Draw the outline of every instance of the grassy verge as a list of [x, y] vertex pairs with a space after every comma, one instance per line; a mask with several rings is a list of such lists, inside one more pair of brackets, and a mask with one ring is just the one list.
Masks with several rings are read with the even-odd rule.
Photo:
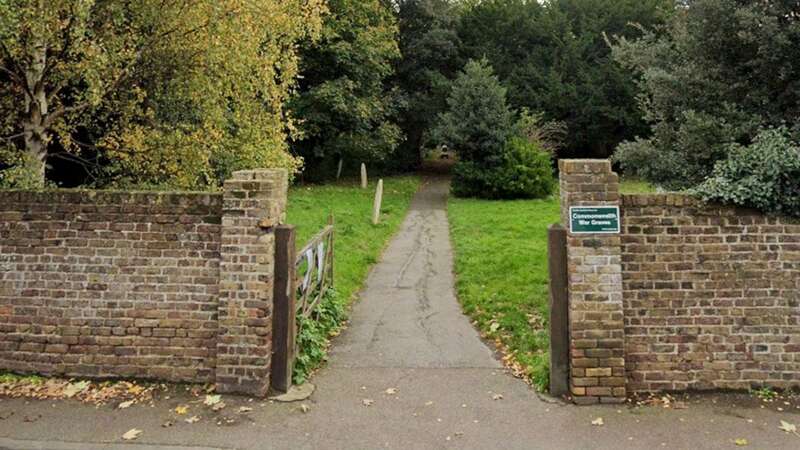
[[368, 189], [363, 189], [355, 182], [294, 187], [290, 190], [286, 221], [297, 226], [297, 244], [298, 248], [326, 225], [330, 213], [334, 215], [336, 223], [334, 273], [335, 291], [328, 295], [318, 309], [316, 320], [304, 323], [301, 334], [298, 338], [301, 350], [296, 362], [294, 378], [296, 383], [301, 383], [318, 367], [324, 362], [329, 338], [337, 333], [346, 318], [346, 310], [355, 298], [371, 266], [376, 263], [389, 238], [395, 233], [404, 218], [411, 199], [419, 185], [418, 177], [394, 177], [384, 179], [384, 192], [380, 225], [372, 226], [371, 221], [375, 184], [371, 184]]
[[454, 245], [458, 295], [465, 311], [474, 321], [485, 337], [494, 341], [506, 353], [505, 362], [520, 375], [541, 389], [547, 388], [549, 357], [548, 353], [549, 339], [547, 331], [548, 303], [547, 226], [559, 220], [559, 205], [555, 198], [543, 200], [495, 201], [451, 198], [448, 208], [452, 240]]
[[[519, 375], [541, 390], [546, 389], [549, 381], [549, 336], [547, 331], [548, 309], [547, 227], [560, 220], [560, 208], [558, 196], [543, 200], [496, 201], [450, 198], [448, 209], [452, 239], [454, 245], [458, 295], [465, 311], [474, 321], [484, 336], [494, 341], [505, 355], [505, 362]], [[619, 189], [625, 193], [644, 193], [655, 192], [654, 188], [645, 182], [634, 179], [624, 178]]]

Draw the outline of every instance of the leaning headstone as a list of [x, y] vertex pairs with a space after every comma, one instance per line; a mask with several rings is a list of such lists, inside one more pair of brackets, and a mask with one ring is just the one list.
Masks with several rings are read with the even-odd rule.
[[362, 189], [366, 189], [367, 187], [368, 182], [367, 177], [367, 172], [366, 167], [364, 163], [362, 163], [361, 168], [361, 185]]
[[378, 182], [375, 195], [372, 220], [373, 225], [377, 225], [379, 223], [381, 206], [382, 201], [383, 187], [383, 181], [381, 178]]

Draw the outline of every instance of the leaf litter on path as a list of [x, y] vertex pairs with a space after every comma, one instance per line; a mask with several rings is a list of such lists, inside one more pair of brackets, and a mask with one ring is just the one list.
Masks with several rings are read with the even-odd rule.
[[41, 400], [54, 400], [73, 399], [97, 405], [102, 405], [118, 401], [124, 402], [132, 400], [136, 403], [142, 403], [152, 400], [154, 391], [165, 385], [149, 384], [139, 384], [127, 381], [94, 381], [84, 380], [78, 381], [59, 378], [45, 378], [32, 376], [30, 377], [10, 377], [0, 382], [0, 396], [15, 398], [29, 398]]
[[135, 429], [131, 429], [124, 434], [123, 433], [122, 439], [125, 440], [134, 440], [138, 438], [142, 433], [142, 430], [137, 429], [133, 428]]

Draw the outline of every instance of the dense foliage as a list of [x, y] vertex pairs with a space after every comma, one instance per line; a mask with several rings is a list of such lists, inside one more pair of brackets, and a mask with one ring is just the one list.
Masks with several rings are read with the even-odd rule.
[[313, 372], [326, 360], [329, 340], [344, 324], [347, 318], [347, 305], [345, 299], [341, 298], [334, 289], [329, 289], [323, 296], [321, 300], [310, 317], [297, 316], [297, 326], [300, 331], [297, 336], [297, 346], [299, 350], [294, 364], [292, 378], [294, 384], [299, 385], [303, 384]]
[[733, 144], [727, 149], [728, 157], [715, 165], [710, 177], [695, 190], [704, 200], [754, 208], [774, 214], [800, 217], [800, 146], [791, 141], [787, 128], [764, 130], [757, 135], [753, 143], [748, 146]]
[[[623, 143], [614, 156], [626, 172], [637, 174], [650, 181], [669, 188], [688, 188], [703, 182], [718, 167], [715, 178], [707, 187], [715, 198], [739, 201], [738, 189], [722, 194], [723, 180], [734, 172], [744, 177], [748, 173], [742, 164], [748, 157], [789, 142], [769, 133], [756, 141], [759, 130], [785, 125], [795, 142], [800, 132], [800, 3], [787, 1], [727, 0], [692, 0], [673, 17], [664, 33], [647, 32], [638, 40], [618, 39], [613, 47], [616, 59], [639, 74], [639, 85], [642, 91], [639, 102], [645, 118], [652, 126], [652, 136]], [[761, 178], [765, 173], [753, 166], [750, 180]], [[791, 159], [792, 151], [786, 148], [783, 153]], [[781, 200], [774, 197], [770, 202], [776, 206]], [[764, 185], [765, 192], [778, 192]], [[716, 166], [730, 156], [732, 161]], [[791, 170], [780, 177], [791, 176]], [[764, 203], [767, 210], [776, 209]]]
[[341, 159], [352, 168], [359, 167], [362, 162], [379, 162], [391, 157], [402, 139], [402, 132], [395, 122], [400, 103], [399, 92], [388, 85], [388, 79], [393, 73], [393, 65], [400, 56], [397, 40], [398, 31], [394, 14], [384, 0], [328, 0], [330, 13], [325, 17], [321, 39], [308, 41], [301, 52], [301, 76], [299, 94], [289, 103], [294, 115], [303, 121], [299, 125], [301, 135], [292, 146], [294, 152], [303, 158], [307, 177], [314, 179], [332, 178], [337, 172], [337, 164]]
[[[0, 133], [6, 134], [0, 162], [8, 170], [2, 171], [3, 184], [43, 186], [48, 165], [64, 158], [85, 169], [87, 177], [96, 184], [123, 183], [202, 187], [216, 184], [233, 169], [258, 166], [299, 168], [301, 161], [289, 154], [285, 138], [294, 126], [287, 116], [283, 107], [295, 83], [297, 71], [296, 43], [319, 32], [324, 0], [266, 0], [256, 3], [245, 0], [143, 0], [134, 2], [79, 0], [0, 0], [0, 78]], [[49, 175], [57, 180], [60, 174], [53, 170]]]
[[524, 0], [485, 0], [465, 9], [457, 32], [463, 43], [465, 56], [472, 58], [487, 58], [508, 90], [509, 104], [518, 109], [523, 107], [545, 113], [546, 119], [565, 122], [569, 132], [561, 155], [567, 157], [607, 157], [619, 142], [647, 132], [636, 104], [636, 88], [631, 72], [615, 63], [603, 35], [640, 36], [642, 32], [631, 24], [639, 24], [649, 27], [661, 23], [673, 8], [673, 0], [554, 0], [547, 2]]
[[[550, 193], [553, 187], [551, 155], [543, 149], [539, 141], [527, 139], [519, 136], [522, 129], [506, 101], [506, 91], [492, 71], [486, 60], [468, 62], [463, 71], [454, 82], [447, 102], [448, 110], [439, 115], [439, 120], [433, 132], [436, 140], [447, 144], [459, 152], [452, 184], [454, 194], [464, 197], [503, 198], [529, 198], [542, 197]], [[531, 125], [531, 121], [526, 116], [525, 125]]]
[[400, 32], [400, 46], [403, 57], [396, 65], [396, 81], [404, 96], [406, 107], [403, 112], [400, 123], [406, 138], [396, 158], [400, 167], [413, 167], [419, 164], [422, 150], [425, 146], [435, 145], [431, 138], [431, 131], [437, 119], [438, 114], [445, 111], [447, 107], [446, 99], [450, 91], [450, 84], [465, 63], [462, 54], [462, 44], [457, 32], [459, 11], [454, 3], [448, 0], [398, 0], [398, 13]]

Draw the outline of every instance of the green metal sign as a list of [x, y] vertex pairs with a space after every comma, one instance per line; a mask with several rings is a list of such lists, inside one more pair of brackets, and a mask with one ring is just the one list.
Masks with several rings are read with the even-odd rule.
[[570, 207], [570, 232], [574, 234], [611, 234], [620, 233], [620, 214], [618, 206], [603, 206], [591, 207], [578, 206], [574, 207]]

